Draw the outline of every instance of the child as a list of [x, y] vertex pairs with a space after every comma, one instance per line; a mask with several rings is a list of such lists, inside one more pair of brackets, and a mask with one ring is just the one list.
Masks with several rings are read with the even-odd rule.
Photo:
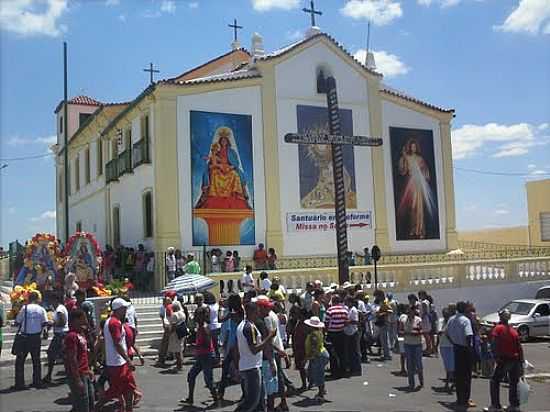
[[226, 258], [225, 256], [223, 264], [224, 268], [224, 272], [234, 272], [235, 270], [235, 261], [233, 255], [231, 251], [227, 251], [226, 254]]
[[318, 387], [318, 393], [315, 398], [320, 403], [324, 401], [326, 392], [325, 387], [325, 368], [329, 360], [329, 353], [325, 348], [323, 342], [324, 337], [323, 334], [324, 323], [322, 323], [318, 317], [314, 316], [304, 322], [310, 329], [305, 341], [305, 358], [309, 361], [308, 370], [310, 385]]
[[306, 323], [304, 323], [306, 311], [300, 308], [301, 309], [295, 311], [296, 315], [296, 323], [294, 327], [292, 338], [292, 345], [295, 367], [299, 372], [302, 384], [298, 391], [305, 391], [307, 388], [307, 384], [305, 366], [305, 344], [307, 329]]
[[275, 270], [276, 268], [277, 254], [276, 256], [275, 249], [273, 248], [269, 248], [268, 251], [267, 261], [268, 263], [268, 269], [271, 270]]
[[210, 391], [212, 397], [217, 403], [217, 395], [213, 385], [213, 367], [215, 356], [215, 350], [209, 327], [210, 309], [206, 306], [200, 306], [195, 310], [194, 317], [197, 330], [195, 344], [195, 362], [192, 367], [187, 376], [188, 386], [188, 396], [179, 402], [192, 405], [194, 401], [194, 391], [197, 376], [202, 371], [206, 386]]
[[240, 259], [239, 252], [235, 250], [233, 252], [234, 267], [234, 271], [239, 271], [240, 269], [241, 257]]

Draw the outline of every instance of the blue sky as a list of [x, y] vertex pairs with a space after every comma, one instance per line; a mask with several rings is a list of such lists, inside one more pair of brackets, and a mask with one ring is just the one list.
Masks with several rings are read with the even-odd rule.
[[[317, 24], [359, 57], [364, 56], [367, 20], [372, 22], [371, 46], [386, 83], [433, 103], [456, 110], [453, 131], [457, 225], [460, 230], [525, 224], [527, 220], [525, 186], [526, 180], [550, 176], [550, 0], [316, 0], [316, 6], [324, 12]], [[133, 99], [148, 84], [148, 75], [141, 70], [151, 61], [161, 70], [161, 77], [173, 76], [229, 50], [233, 32], [227, 26], [235, 16], [245, 28], [240, 33], [242, 46], [249, 47], [252, 32], [263, 34], [266, 50], [272, 50], [300, 38], [309, 24], [309, 17], [299, 10], [310, 2], [294, 0], [9, 0], [0, 2], [0, 160], [0, 171], [1, 217], [0, 244], [5, 245], [15, 238], [23, 240], [40, 230], [55, 231], [55, 181], [52, 157], [17, 160], [11, 159], [45, 154], [55, 132], [54, 108], [62, 97], [62, 41], [69, 43], [69, 95], [86, 94], [105, 102]], [[463, 168], [510, 175], [505, 176], [474, 173]]]

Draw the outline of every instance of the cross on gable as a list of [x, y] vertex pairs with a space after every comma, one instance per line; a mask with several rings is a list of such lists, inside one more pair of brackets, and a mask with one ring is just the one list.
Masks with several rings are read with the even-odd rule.
[[159, 73], [161, 72], [157, 69], [154, 69], [152, 61], [149, 65], [149, 68], [143, 69], [144, 72], [149, 72], [150, 76], [150, 81], [151, 85], [154, 81], [154, 77], [153, 79], [154, 73]]
[[234, 32], [234, 41], [237, 42], [238, 38], [238, 29], [243, 29], [243, 26], [238, 25], [237, 23], [237, 19], [234, 19], [234, 20], [233, 24], [229, 24], [228, 27], [233, 28]]
[[311, 27], [316, 26], [315, 17], [315, 15], [322, 15], [322, 12], [318, 10], [315, 10], [314, 3], [314, 1], [312, 0], [310, 2], [310, 9], [304, 8], [302, 10], [303, 12], [308, 13], [310, 14], [311, 18]]

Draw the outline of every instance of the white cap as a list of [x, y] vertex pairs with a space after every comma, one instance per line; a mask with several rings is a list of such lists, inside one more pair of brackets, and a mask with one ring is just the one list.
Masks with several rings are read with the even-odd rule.
[[111, 305], [111, 309], [114, 311], [116, 310], [124, 307], [125, 308], [129, 307], [131, 304], [131, 303], [121, 298], [116, 298], [112, 301]]

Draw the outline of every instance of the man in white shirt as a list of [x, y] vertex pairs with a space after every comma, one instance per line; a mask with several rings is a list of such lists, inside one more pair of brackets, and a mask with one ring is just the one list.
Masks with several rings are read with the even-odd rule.
[[53, 370], [56, 360], [63, 359], [64, 353], [64, 348], [63, 344], [65, 337], [69, 330], [68, 319], [68, 312], [66, 308], [63, 304], [63, 296], [56, 293], [51, 300], [55, 310], [53, 317], [53, 337], [47, 351], [48, 359], [48, 370], [46, 375], [43, 380], [44, 383], [51, 383]]
[[243, 289], [244, 293], [246, 293], [250, 291], [255, 289], [254, 279], [252, 273], [252, 266], [248, 265], [247, 265], [243, 274], [241, 278], [241, 286]]
[[175, 252], [175, 248], [170, 246], [167, 250], [166, 259], [165, 257], [166, 265], [167, 277], [168, 282], [172, 281], [176, 276], [176, 258], [174, 254]]
[[105, 359], [106, 371], [109, 378], [109, 388], [98, 404], [97, 409], [101, 411], [101, 407], [107, 401], [111, 399], [122, 399], [121, 409], [128, 412], [133, 410], [133, 398], [136, 385], [133, 373], [134, 367], [131, 360], [128, 355], [125, 330], [122, 324], [126, 317], [127, 308], [131, 304], [122, 298], [115, 298], [111, 304], [112, 313], [105, 323], [104, 329], [105, 349]]
[[38, 304], [39, 300], [39, 295], [35, 292], [31, 292], [29, 296], [29, 304], [23, 306], [16, 317], [15, 323], [20, 328], [18, 333], [24, 336], [25, 342], [19, 349], [16, 355], [15, 368], [15, 390], [21, 390], [25, 388], [24, 369], [24, 365], [28, 354], [30, 353], [33, 365], [33, 386], [38, 387], [42, 387], [41, 378], [41, 371], [40, 354], [42, 329], [46, 326], [48, 322], [46, 312], [44, 308]]
[[348, 322], [344, 328], [345, 342], [345, 355], [344, 357], [347, 361], [345, 366], [348, 372], [355, 376], [361, 376], [362, 372], [361, 363], [360, 340], [359, 327], [359, 313], [355, 299], [351, 296], [347, 296], [345, 300], [345, 305], [348, 310]]

